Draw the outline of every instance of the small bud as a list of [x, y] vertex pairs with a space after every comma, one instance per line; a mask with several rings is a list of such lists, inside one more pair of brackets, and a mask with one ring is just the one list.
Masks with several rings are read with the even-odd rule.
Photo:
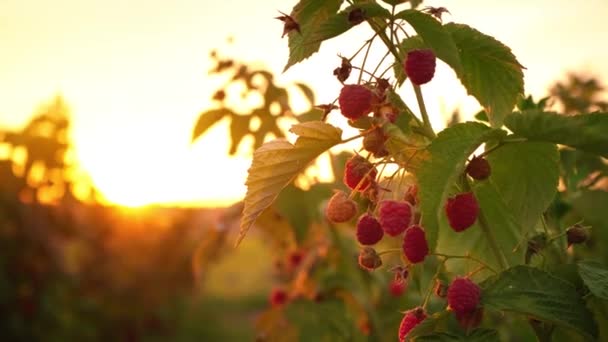
[[276, 19], [277, 19], [283, 22], [284, 22], [284, 26], [283, 31], [281, 38], [282, 38], [287, 34], [294, 30], [298, 32], [299, 33], [301, 33], [299, 24], [290, 16], [282, 12], [279, 12], [283, 15], [275, 18]]
[[363, 148], [367, 151], [373, 153], [375, 157], [379, 158], [388, 155], [388, 152], [385, 146], [385, 143], [388, 138], [381, 127], [376, 127], [365, 135], [363, 139]]
[[544, 232], [534, 236], [528, 241], [525, 256], [525, 264], [529, 264], [532, 256], [538, 253], [543, 249], [544, 249], [547, 243], [547, 236]]
[[352, 66], [350, 62], [347, 58], [342, 57], [342, 59], [341, 66], [337, 68], [333, 71], [333, 73], [338, 79], [342, 84], [349, 77], [352, 70]]
[[382, 261], [380, 257], [374, 249], [370, 247], [364, 247], [361, 251], [358, 258], [359, 265], [363, 268], [369, 271], [372, 271], [382, 265]]
[[583, 226], [579, 224], [575, 224], [566, 230], [568, 246], [572, 245], [573, 244], [580, 244], [586, 242], [589, 238], [589, 233], [586, 227]]

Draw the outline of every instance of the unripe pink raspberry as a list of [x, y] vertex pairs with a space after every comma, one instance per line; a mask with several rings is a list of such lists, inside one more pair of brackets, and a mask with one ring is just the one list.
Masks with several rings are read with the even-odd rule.
[[424, 230], [418, 225], [414, 225], [406, 229], [402, 248], [407, 259], [412, 263], [418, 263], [422, 262], [429, 253], [429, 249]]
[[479, 207], [476, 198], [472, 192], [463, 193], [451, 198], [448, 198], [445, 208], [446, 213], [450, 227], [456, 232], [460, 232], [465, 230], [474, 224], [477, 219], [479, 212]]
[[341, 112], [345, 117], [352, 120], [356, 120], [368, 114], [372, 111], [373, 95], [372, 91], [366, 87], [361, 85], [345, 85], [341, 91], [338, 100]]
[[374, 245], [382, 239], [384, 232], [381, 227], [379, 222], [371, 215], [366, 213], [362, 215], [359, 219], [357, 223], [357, 232], [356, 230], [357, 240], [363, 245]]
[[478, 285], [467, 278], [460, 277], [453, 280], [448, 289], [448, 305], [456, 314], [461, 316], [474, 311], [477, 307], [480, 301], [481, 291]]
[[378, 212], [379, 220], [383, 230], [389, 235], [394, 237], [402, 233], [412, 223], [413, 211], [411, 205], [404, 201], [384, 200], [379, 203], [379, 210]]
[[363, 192], [366, 190], [375, 179], [377, 172], [373, 165], [364, 158], [358, 155], [355, 155], [346, 162], [343, 182], [351, 189]]
[[434, 75], [436, 63], [436, 58], [434, 52], [429, 49], [420, 49], [418, 50], [413, 50], [408, 53], [404, 63], [405, 72], [414, 85], [421, 85], [430, 81]]
[[404, 342], [407, 336], [410, 331], [424, 320], [427, 316], [424, 310], [420, 307], [413, 309], [406, 312], [401, 322], [398, 334], [400, 342]]
[[356, 215], [357, 211], [357, 204], [353, 200], [349, 199], [347, 195], [342, 191], [338, 191], [329, 199], [325, 212], [326, 216], [329, 221], [333, 223], [341, 223], [346, 222], [350, 220]]

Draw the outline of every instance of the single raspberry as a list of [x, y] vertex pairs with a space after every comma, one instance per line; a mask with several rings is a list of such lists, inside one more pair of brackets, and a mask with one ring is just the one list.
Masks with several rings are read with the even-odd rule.
[[372, 110], [373, 95], [371, 90], [364, 86], [360, 85], [345, 85], [341, 91], [338, 100], [341, 112], [347, 119], [355, 120], [365, 115], [369, 114]]
[[429, 249], [424, 230], [418, 225], [414, 225], [406, 229], [403, 242], [403, 249], [404, 253], [408, 260], [412, 263], [418, 263], [422, 262], [429, 253]]
[[380, 241], [383, 237], [384, 233], [380, 224], [374, 217], [369, 214], [363, 214], [359, 219], [357, 223], [357, 240], [363, 245], [373, 245]]
[[477, 180], [485, 180], [490, 176], [491, 172], [491, 168], [489, 162], [485, 158], [481, 157], [473, 157], [467, 165], [465, 170], [468, 175]]
[[477, 219], [479, 208], [477, 201], [472, 192], [463, 193], [448, 199], [445, 208], [449, 224], [455, 232], [459, 232], [463, 231], [473, 225]]
[[385, 143], [388, 138], [381, 127], [376, 127], [363, 137], [363, 148], [367, 151], [373, 153], [375, 157], [379, 158], [388, 155], [388, 152], [385, 146]]
[[423, 321], [427, 316], [424, 310], [420, 307], [413, 309], [406, 312], [401, 322], [399, 329], [399, 334], [398, 334], [400, 342], [404, 342], [407, 335], [412, 329]]
[[288, 295], [286, 291], [284, 289], [278, 288], [273, 288], [271, 292], [269, 299], [271, 306], [275, 307], [280, 306], [286, 303], [288, 299]]
[[380, 257], [374, 249], [370, 247], [364, 247], [360, 252], [358, 259], [359, 265], [363, 268], [369, 271], [372, 271], [382, 265], [382, 261]]
[[333, 223], [340, 223], [347, 222], [355, 216], [357, 212], [357, 204], [353, 200], [349, 199], [346, 193], [342, 191], [338, 191], [329, 199], [325, 212], [326, 216], [329, 221]]
[[389, 235], [394, 237], [402, 233], [411, 223], [413, 215], [413, 211], [411, 205], [404, 201], [384, 200], [379, 203], [379, 220], [383, 230]]
[[389, 291], [392, 296], [396, 297], [400, 297], [405, 291], [407, 286], [407, 282], [405, 280], [401, 279], [393, 279], [389, 284]]
[[589, 233], [586, 227], [583, 227], [583, 226], [579, 224], [575, 224], [567, 229], [566, 231], [568, 247], [569, 246], [573, 244], [579, 244], [583, 243], [587, 241], [589, 237]]
[[414, 85], [421, 85], [430, 81], [434, 75], [436, 63], [436, 58], [434, 52], [429, 49], [421, 49], [408, 52], [407, 57], [404, 63], [405, 72]]
[[363, 192], [368, 188], [370, 184], [374, 181], [377, 174], [377, 171], [371, 163], [370, 163], [364, 158], [358, 155], [355, 155], [346, 162], [343, 182], [351, 189]]
[[479, 286], [469, 279], [460, 277], [453, 280], [448, 290], [448, 305], [456, 314], [461, 315], [473, 312], [477, 307], [479, 303], [481, 295]]

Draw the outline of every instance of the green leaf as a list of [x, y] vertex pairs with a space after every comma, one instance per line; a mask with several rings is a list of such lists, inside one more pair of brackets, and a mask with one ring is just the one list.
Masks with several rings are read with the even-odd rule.
[[219, 109], [211, 110], [201, 113], [197, 122], [193, 130], [192, 137], [192, 141], [194, 141], [202, 135], [212, 126], [218, 122], [226, 116], [235, 116], [236, 114], [230, 110], [225, 108], [221, 108]]
[[457, 74], [462, 74], [461, 56], [459, 54], [459, 46], [456, 45], [451, 35], [437, 19], [430, 15], [413, 9], [409, 9], [396, 14], [395, 17], [404, 20], [410, 24], [428, 47], [432, 48], [436, 56], [452, 67]]
[[590, 261], [583, 261], [578, 263], [578, 267], [579, 273], [585, 284], [593, 294], [595, 296], [602, 299], [608, 300], [608, 268], [604, 265], [598, 262]]
[[508, 143], [489, 154], [487, 158], [491, 166], [491, 174], [490, 179], [497, 189], [501, 197], [525, 233], [534, 228], [543, 213], [551, 203], [556, 193], [559, 176], [559, 155], [555, 144], [538, 142], [524, 142], [520, 143]]
[[[495, 240], [502, 256], [506, 259], [507, 264], [523, 263], [525, 248], [514, 249], [522, 239], [521, 228], [491, 181], [485, 181], [475, 184], [473, 191], [485, 218], [490, 232]], [[440, 228], [438, 241], [437, 252], [453, 255], [462, 255], [464, 251], [472, 256], [484, 261], [495, 269], [500, 269], [500, 261], [488, 241], [488, 237], [477, 223], [463, 232], [455, 232], [449, 228], [443, 204], [440, 208], [441, 215], [439, 219]], [[461, 273], [478, 266], [475, 262], [464, 259], [456, 259], [445, 264], [450, 272]]]
[[586, 307], [583, 300], [571, 284], [546, 272], [535, 268], [524, 266], [516, 266], [488, 279], [481, 284], [482, 292], [482, 306], [495, 309], [514, 312], [531, 316], [542, 321], [546, 321], [569, 328], [574, 329], [592, 339], [597, 337], [597, 327], [590, 312]]
[[517, 101], [518, 96], [523, 94], [524, 86], [522, 67], [509, 48], [490, 36], [484, 34], [466, 25], [450, 23], [444, 26], [446, 30], [450, 32], [459, 52], [462, 71], [456, 72], [469, 94], [474, 96], [485, 109], [493, 127], [501, 127], [505, 117], [511, 113]]
[[588, 186], [588, 180], [593, 174], [598, 172], [608, 176], [608, 165], [605, 164], [600, 156], [578, 150], [566, 149], [561, 149], [560, 151], [561, 171], [563, 179], [567, 189], [572, 192], [576, 192], [579, 188]]
[[427, 149], [430, 154], [429, 159], [423, 162], [417, 174], [419, 182], [419, 193], [421, 204], [422, 223], [425, 228], [430, 249], [435, 249], [440, 228], [440, 220], [444, 215], [444, 205], [448, 197], [452, 194], [454, 183], [463, 171], [465, 162], [470, 154], [481, 144], [491, 138], [505, 134], [499, 130], [494, 130], [480, 123], [468, 122], [455, 125], [442, 131]]
[[249, 170], [246, 183], [247, 191], [244, 201], [243, 215], [240, 225], [240, 231], [237, 244], [242, 240], [251, 226], [262, 211], [271, 205], [282, 189], [286, 186], [319, 155], [341, 141], [341, 130], [331, 125], [318, 121], [312, 121], [292, 126], [291, 131], [298, 136], [294, 145], [284, 140], [276, 140], [266, 143], [254, 152], [252, 164]]
[[321, 42], [340, 35], [357, 25], [354, 25], [348, 20], [350, 12], [356, 9], [362, 10], [365, 19], [374, 18], [390, 18], [390, 12], [375, 2], [371, 2], [369, 3], [361, 3], [352, 5], [332, 16], [323, 23], [315, 33], [314, 38], [315, 41]]
[[311, 301], [301, 300], [297, 300], [292, 302], [286, 307], [285, 314], [289, 321], [298, 328], [299, 334], [299, 341], [307, 342], [326, 341], [344, 341], [351, 340], [353, 336], [352, 326], [354, 325], [343, 301], [335, 300], [330, 300], [319, 303]]
[[588, 152], [600, 155], [604, 157], [608, 157], [608, 119], [608, 113], [597, 113], [568, 116], [550, 112], [528, 111], [518, 113], [514, 113], [508, 116], [504, 123], [514, 134], [533, 140], [550, 142], [565, 145]]
[[453, 320], [453, 316], [450, 311], [444, 311], [438, 312], [429, 316], [408, 333], [407, 337], [416, 340], [417, 337], [422, 336], [429, 335], [433, 333], [439, 332], [443, 332], [447, 330], [449, 325], [449, 321]]
[[289, 32], [289, 56], [288, 61], [283, 71], [285, 71], [295, 64], [309, 57], [317, 51], [322, 43], [316, 39], [316, 31], [327, 19], [339, 10], [342, 0], [300, 0], [293, 9], [291, 15], [300, 26], [300, 32], [295, 31]]

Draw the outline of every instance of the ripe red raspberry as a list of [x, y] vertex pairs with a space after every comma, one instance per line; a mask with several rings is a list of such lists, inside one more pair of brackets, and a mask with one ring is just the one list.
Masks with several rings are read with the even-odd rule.
[[407, 286], [407, 282], [405, 280], [398, 278], [400, 279], [394, 279], [390, 282], [389, 287], [389, 291], [392, 296], [396, 297], [400, 297], [405, 291]]
[[479, 211], [479, 207], [477, 201], [472, 192], [463, 193], [448, 199], [445, 208], [449, 224], [455, 232], [459, 232], [463, 231], [473, 225], [477, 219]]
[[382, 265], [382, 261], [380, 257], [374, 249], [370, 247], [364, 247], [360, 252], [358, 259], [359, 265], [363, 268], [369, 271], [372, 271]]
[[363, 214], [359, 219], [357, 223], [357, 232], [356, 230], [357, 240], [363, 245], [373, 245], [380, 241], [383, 237], [384, 233], [380, 224], [374, 217], [369, 214]]
[[413, 309], [406, 312], [401, 322], [399, 330], [399, 341], [404, 342], [407, 335], [412, 329], [423, 321], [427, 316], [423, 309], [420, 307]]
[[413, 50], [407, 53], [407, 57], [404, 63], [405, 72], [414, 85], [421, 85], [430, 81], [434, 75], [436, 63], [436, 58], [434, 52], [429, 49], [422, 49], [418, 50]]
[[412, 263], [418, 263], [422, 262], [429, 253], [429, 249], [424, 230], [418, 225], [414, 225], [406, 229], [403, 242], [403, 249], [404, 253], [408, 260]]
[[379, 203], [379, 220], [383, 230], [389, 235], [394, 237], [402, 233], [411, 223], [413, 215], [413, 211], [411, 205], [404, 201], [384, 200]]
[[347, 222], [355, 216], [357, 212], [357, 204], [353, 200], [349, 199], [347, 195], [342, 191], [338, 191], [329, 199], [325, 212], [326, 216], [329, 221], [333, 223], [340, 223]]
[[454, 279], [448, 289], [448, 306], [458, 315], [464, 316], [465, 314], [473, 312], [477, 307], [479, 303], [481, 294], [479, 286], [470, 280], [471, 279], [459, 277], [459, 278]]
[[370, 163], [364, 158], [358, 155], [355, 155], [345, 163], [344, 177], [343, 182], [351, 189], [363, 192], [368, 188], [370, 184], [374, 181], [377, 174], [377, 171], [371, 163]]
[[485, 158], [481, 157], [473, 157], [467, 165], [465, 170], [468, 175], [477, 180], [484, 180], [488, 178], [491, 174], [491, 170], [489, 162]]
[[338, 99], [341, 112], [347, 119], [355, 120], [365, 115], [369, 114], [372, 110], [373, 95], [371, 90], [364, 86], [360, 85], [345, 85], [341, 91]]
[[271, 306], [275, 307], [280, 306], [286, 303], [288, 299], [288, 295], [286, 291], [280, 288], [273, 288], [271, 292], [269, 299]]
[[579, 224], [576, 224], [566, 229], [568, 247], [574, 244], [580, 244], [586, 242], [589, 238], [589, 232], [586, 228]]

